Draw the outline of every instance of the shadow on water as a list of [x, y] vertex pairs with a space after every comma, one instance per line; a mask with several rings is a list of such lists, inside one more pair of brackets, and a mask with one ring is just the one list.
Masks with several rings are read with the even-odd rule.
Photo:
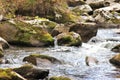
[[[102, 29], [98, 30], [97, 36], [93, 38], [87, 43], [82, 43], [84, 44], [80, 47], [73, 47], [59, 46], [56, 44], [57, 42], [55, 38], [55, 43], [56, 47], [46, 48], [22, 48], [16, 47], [12, 49], [9, 49], [5, 51], [5, 58], [10, 60], [10, 64], [4, 64], [0, 65], [0, 67], [17, 67], [25, 63], [22, 62], [22, 61], [24, 57], [29, 55], [33, 53], [43, 54], [48, 55], [54, 57], [63, 62], [63, 64], [54, 64], [51, 66], [47, 66], [50, 70], [50, 72], [49, 76], [54, 76], [63, 75], [71, 77], [74, 80], [115, 80], [120, 79], [120, 70], [116, 68], [109, 63], [109, 59], [115, 54], [117, 54], [109, 50], [117, 44], [120, 44], [120, 34], [117, 34], [115, 33], [116, 29]], [[96, 58], [99, 62], [97, 65], [93, 63], [90, 63], [90, 66], [86, 66], [85, 61], [85, 57], [87, 56], [91, 56]], [[39, 67], [41, 66], [39, 65], [38, 65]], [[44, 67], [46, 68], [46, 66]]]

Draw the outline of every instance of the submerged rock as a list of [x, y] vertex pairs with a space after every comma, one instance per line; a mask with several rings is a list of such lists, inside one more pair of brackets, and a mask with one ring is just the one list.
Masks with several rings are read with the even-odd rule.
[[72, 80], [70, 78], [62, 76], [57, 76], [59, 77], [55, 76], [53, 77], [51, 77], [50, 80]]
[[30, 79], [34, 79], [32, 80], [37, 79], [44, 79], [48, 77], [49, 71], [48, 69], [41, 69], [31, 65], [27, 64], [25, 65], [24, 65], [18, 68], [14, 68], [13, 71], [14, 71], [21, 75], [29, 80]]
[[120, 52], [120, 45], [117, 45], [111, 49], [111, 51], [118, 52]]
[[85, 42], [89, 41], [89, 39], [90, 39], [94, 36], [96, 35], [98, 27], [97, 26], [95, 23], [78, 23], [73, 25], [72, 25], [69, 31], [73, 31], [81, 35], [82, 41]]
[[[48, 61], [49, 61], [52, 63], [60, 63], [61, 65], [62, 62], [55, 58], [47, 55], [37, 54], [32, 54], [28, 56], [23, 59], [23, 61], [26, 61], [35, 65], [38, 65], [40, 61], [42, 62], [46, 61], [44, 62], [46, 62], [50, 63]], [[41, 60], [39, 59], [43, 59], [44, 61], [43, 61]], [[47, 61], [45, 60], [49, 60]], [[44, 64], [45, 63], [43, 63], [43, 64]]]
[[114, 57], [109, 60], [111, 64], [115, 65], [116, 67], [120, 67], [120, 53], [114, 56]]
[[19, 20], [12, 20], [14, 21], [9, 21], [1, 22], [0, 25], [0, 33], [1, 31], [0, 36], [2, 37], [7, 41], [12, 44], [27, 46], [49, 46], [54, 44], [54, 41], [52, 37], [48, 32], [43, 29], [39, 27], [37, 27], [27, 23], [25, 23]]
[[67, 46], [81, 46], [82, 45], [82, 41], [80, 35], [74, 32], [68, 32], [66, 33], [62, 33], [57, 36], [56, 36], [58, 44], [59, 45], [61, 45], [64, 46], [62, 45]]

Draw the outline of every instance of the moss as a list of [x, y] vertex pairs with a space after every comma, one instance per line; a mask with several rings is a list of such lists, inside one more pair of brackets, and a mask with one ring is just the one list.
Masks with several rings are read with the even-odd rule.
[[32, 54], [29, 56], [38, 57], [36, 58], [46, 59], [52, 62], [52, 63], [56, 62], [60, 63], [62, 62], [57, 59], [53, 57], [47, 55], [37, 54]]
[[67, 77], [60, 76], [58, 77], [51, 77], [50, 80], [71, 80], [71, 79]]
[[0, 80], [23, 80], [13, 71], [11, 70], [13, 69], [0, 69]]
[[52, 45], [53, 41], [54, 41], [51, 35], [47, 32], [41, 28], [40, 27], [36, 27], [30, 24], [25, 23], [20, 21], [15, 21], [16, 24], [14, 24], [10, 23], [13, 25], [18, 29], [19, 29], [16, 35], [16, 41], [25, 43], [30, 44], [32, 39], [35, 39], [42, 42], [46, 43], [47, 44], [45, 45], [50, 44]]

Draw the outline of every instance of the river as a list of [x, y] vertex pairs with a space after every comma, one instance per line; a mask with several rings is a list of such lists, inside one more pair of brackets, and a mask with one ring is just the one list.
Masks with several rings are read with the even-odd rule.
[[[120, 34], [116, 34], [115, 32], [119, 29], [99, 29], [96, 36], [91, 39], [88, 43], [83, 43], [81, 47], [74, 47], [58, 46], [55, 41], [55, 47], [43, 48], [29, 47], [13, 47], [15, 48], [5, 50], [5, 56], [4, 58], [9, 60], [10, 62], [10, 64], [1, 64], [0, 67], [4, 68], [13, 67], [17, 67], [23, 65], [21, 64], [25, 64], [22, 61], [24, 57], [29, 55], [33, 53], [49, 55], [50, 56], [52, 56], [63, 62], [63, 64], [54, 64], [50, 66], [42, 65], [44, 66], [42, 66], [38, 64], [37, 66], [39, 67], [46, 68], [50, 69], [50, 73], [49, 76], [58, 76], [62, 75], [63, 76], [67, 76], [71, 78], [73, 80], [120, 80], [120, 70], [115, 67], [111, 64], [110, 65], [109, 60], [113, 55], [118, 54], [111, 51], [111, 50], [115, 45], [120, 44]], [[85, 57], [88, 56], [94, 57], [99, 61], [98, 64], [90, 63], [90, 66], [87, 66], [85, 62]]]

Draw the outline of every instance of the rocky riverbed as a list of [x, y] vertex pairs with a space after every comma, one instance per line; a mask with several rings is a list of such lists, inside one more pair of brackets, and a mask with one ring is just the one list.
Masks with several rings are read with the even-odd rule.
[[120, 54], [119, 56], [120, 48], [120, 1], [118, 0], [16, 0], [5, 0], [7, 1], [0, 0], [0, 80], [107, 80], [105, 79], [111, 80], [115, 80], [120, 78], [119, 68], [120, 66]]

